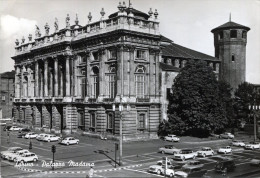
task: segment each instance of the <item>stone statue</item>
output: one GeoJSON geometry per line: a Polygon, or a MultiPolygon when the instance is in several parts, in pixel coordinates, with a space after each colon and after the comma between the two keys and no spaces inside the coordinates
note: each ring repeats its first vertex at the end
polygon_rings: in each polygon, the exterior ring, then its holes
{"type": "Polygon", "coordinates": [[[54,27],[55,27],[55,31],[56,33],[59,29],[58,24],[58,20],[59,19],[55,18],[54,27]]]}
{"type": "Polygon", "coordinates": [[[49,35],[49,30],[50,28],[47,22],[45,26],[45,31],[46,35],[49,35]]]}
{"type": "Polygon", "coordinates": [[[70,19],[69,14],[67,14],[66,21],[66,28],[70,28],[70,21],[69,23],[70,19]]]}
{"type": "Polygon", "coordinates": [[[39,27],[36,25],[36,29],[35,34],[36,37],[41,37],[41,35],[39,27]]]}

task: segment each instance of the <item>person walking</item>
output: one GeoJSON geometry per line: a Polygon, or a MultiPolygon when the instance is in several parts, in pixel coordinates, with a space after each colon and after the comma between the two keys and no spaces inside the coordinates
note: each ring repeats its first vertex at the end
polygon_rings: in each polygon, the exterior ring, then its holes
{"type": "Polygon", "coordinates": [[[86,178],[90,178],[93,177],[94,174],[94,170],[92,166],[91,166],[89,171],[86,177],[86,178]]]}

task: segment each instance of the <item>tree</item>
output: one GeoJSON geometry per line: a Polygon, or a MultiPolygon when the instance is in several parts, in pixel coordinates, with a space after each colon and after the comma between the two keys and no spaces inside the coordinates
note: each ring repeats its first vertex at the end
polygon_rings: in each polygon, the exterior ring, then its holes
{"type": "Polygon", "coordinates": [[[254,100],[255,99],[259,97],[255,91],[254,92],[254,87],[252,84],[245,82],[241,84],[240,84],[236,90],[235,89],[234,107],[236,111],[236,119],[240,122],[244,120],[250,123],[254,122],[248,117],[250,113],[249,105],[252,105],[254,100]]]}
{"type": "Polygon", "coordinates": [[[214,73],[211,67],[207,66],[206,62],[201,60],[197,61],[191,60],[186,63],[185,67],[181,69],[180,73],[175,77],[172,89],[173,93],[171,95],[169,100],[168,111],[168,115],[170,127],[171,128],[170,132],[173,133],[185,135],[190,135],[202,137],[206,137],[212,132],[218,132],[223,130],[227,124],[226,111],[224,108],[222,101],[219,97],[219,87],[214,73]]]}

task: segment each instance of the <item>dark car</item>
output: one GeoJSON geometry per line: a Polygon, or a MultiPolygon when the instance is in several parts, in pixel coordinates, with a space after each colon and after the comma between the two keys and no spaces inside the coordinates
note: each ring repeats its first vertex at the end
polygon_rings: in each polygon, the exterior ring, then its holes
{"type": "Polygon", "coordinates": [[[5,131],[9,131],[9,129],[13,126],[8,125],[10,126],[6,126],[2,129],[5,131]]]}
{"type": "Polygon", "coordinates": [[[229,171],[233,171],[236,167],[234,161],[235,160],[229,159],[225,160],[222,160],[217,162],[215,166],[215,171],[219,172],[223,172],[224,173],[229,171]]]}
{"type": "Polygon", "coordinates": [[[24,137],[26,134],[26,132],[19,132],[19,135],[18,133],[17,138],[24,138],[24,137]]]}
{"type": "Polygon", "coordinates": [[[178,171],[176,171],[174,177],[202,177],[206,175],[207,174],[207,170],[206,169],[196,168],[182,168],[182,170],[178,171]]]}
{"type": "Polygon", "coordinates": [[[30,132],[32,131],[28,128],[24,128],[23,129],[22,128],[20,132],[22,133],[23,132],[30,132]]]}

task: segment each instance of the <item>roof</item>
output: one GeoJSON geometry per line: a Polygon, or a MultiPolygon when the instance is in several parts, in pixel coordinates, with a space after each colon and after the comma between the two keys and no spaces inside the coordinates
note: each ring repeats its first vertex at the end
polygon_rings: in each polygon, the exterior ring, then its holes
{"type": "Polygon", "coordinates": [[[213,32],[223,29],[221,30],[226,29],[231,29],[233,28],[244,29],[248,31],[250,30],[250,28],[234,22],[230,21],[226,23],[211,30],[212,33],[215,33],[213,32]]]}
{"type": "Polygon", "coordinates": [[[13,69],[11,72],[7,72],[3,73],[0,74],[1,78],[3,78],[14,79],[15,77],[15,72],[13,69]]]}
{"type": "MultiPolygon", "coordinates": [[[[147,21],[150,16],[149,15],[145,13],[140,11],[133,8],[132,9],[133,10],[131,10],[134,15],[134,16],[146,19],[147,21]]],[[[119,11],[117,12],[116,12],[108,16],[110,18],[116,17],[117,16],[119,11]]],[[[128,13],[126,14],[129,14],[130,10],[129,8],[127,8],[124,10],[128,13]]]]}
{"type": "Polygon", "coordinates": [[[172,71],[179,72],[180,70],[180,68],[178,68],[172,65],[170,65],[160,62],[160,68],[164,71],[172,71]]]}
{"type": "Polygon", "coordinates": [[[166,56],[180,58],[197,59],[208,60],[219,61],[219,59],[209,55],[193,50],[182,46],[175,43],[172,43],[162,48],[162,56],[166,56]]]}

